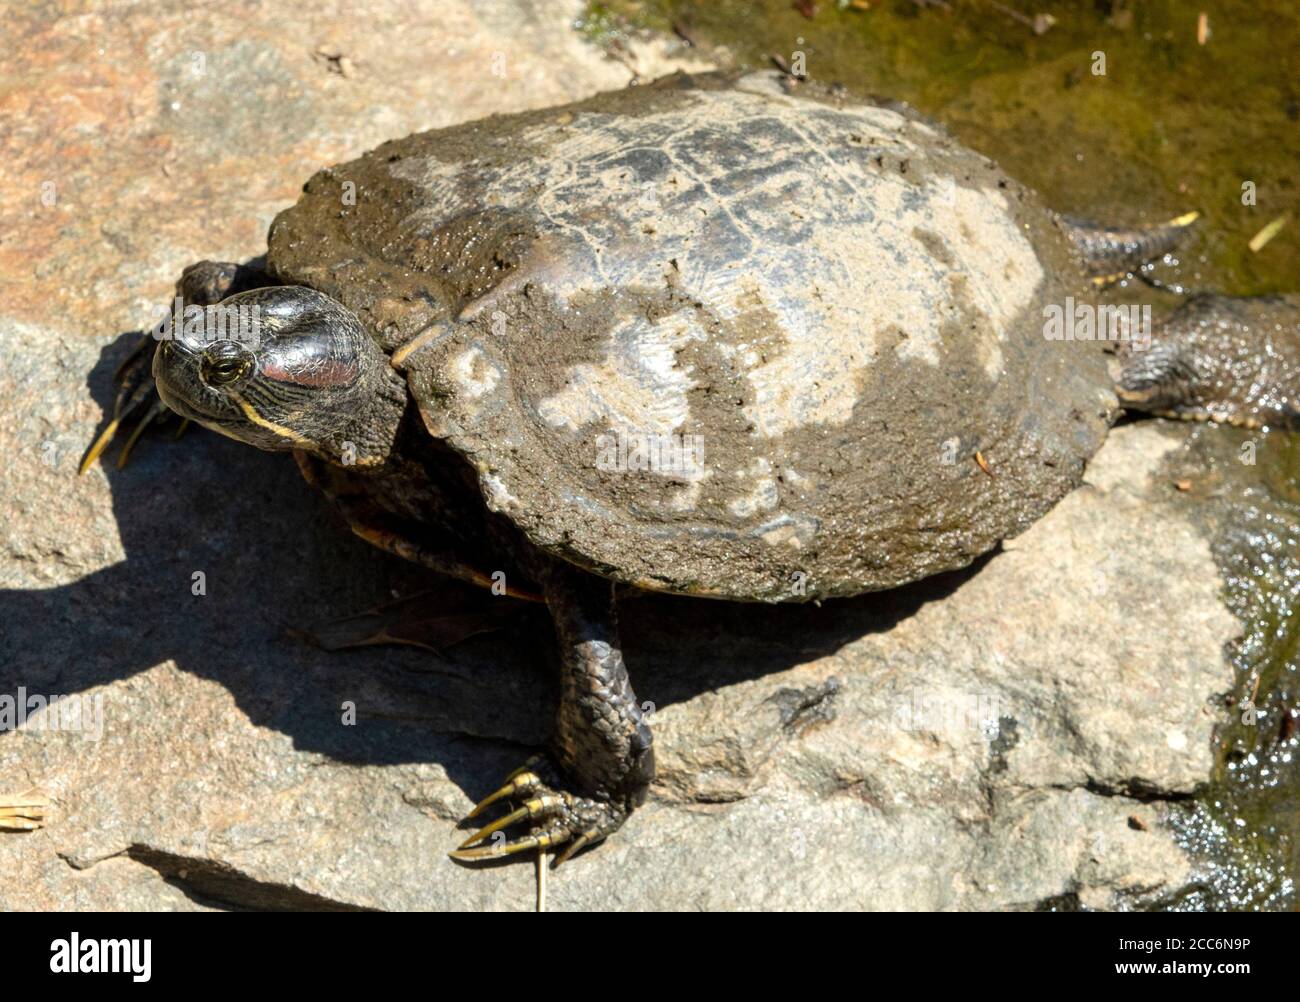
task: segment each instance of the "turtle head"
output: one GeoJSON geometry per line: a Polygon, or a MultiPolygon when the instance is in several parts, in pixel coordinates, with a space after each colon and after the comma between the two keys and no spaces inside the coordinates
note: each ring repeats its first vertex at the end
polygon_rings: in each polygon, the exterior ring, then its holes
{"type": "Polygon", "coordinates": [[[190,307],[172,323],[170,336],[162,338],[154,357],[153,372],[161,400],[175,412],[220,433],[269,451],[302,449],[342,465],[376,465],[388,458],[407,402],[406,384],[354,314],[327,295],[302,287],[263,287],[229,297],[216,306],[190,307]]]}

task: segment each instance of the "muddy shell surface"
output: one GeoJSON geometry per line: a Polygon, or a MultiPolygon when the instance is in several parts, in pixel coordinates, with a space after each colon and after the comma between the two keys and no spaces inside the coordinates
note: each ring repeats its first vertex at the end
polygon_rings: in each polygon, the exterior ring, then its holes
{"type": "Polygon", "coordinates": [[[1044,336],[1044,308],[1090,299],[1079,260],[1056,222],[1034,194],[918,116],[805,85],[792,95],[775,74],[678,77],[559,108],[489,119],[387,143],[356,161],[320,172],[271,229],[269,265],[279,280],[314,287],[354,310],[407,377],[430,433],[446,441],[477,470],[485,504],[509,518],[537,545],[607,577],[657,590],[746,600],[797,601],[887,588],[962,566],[1028,526],[1078,483],[1116,411],[1104,354],[1096,343],[1051,341],[1044,336]]]}

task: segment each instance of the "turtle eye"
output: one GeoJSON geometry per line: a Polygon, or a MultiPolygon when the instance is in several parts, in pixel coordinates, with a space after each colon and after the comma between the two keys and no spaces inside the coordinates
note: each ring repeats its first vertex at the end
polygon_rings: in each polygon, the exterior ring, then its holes
{"type": "Polygon", "coordinates": [[[218,342],[204,352],[200,362],[199,373],[203,382],[213,388],[228,386],[245,378],[252,372],[253,360],[251,354],[241,347],[231,342],[218,342]]]}

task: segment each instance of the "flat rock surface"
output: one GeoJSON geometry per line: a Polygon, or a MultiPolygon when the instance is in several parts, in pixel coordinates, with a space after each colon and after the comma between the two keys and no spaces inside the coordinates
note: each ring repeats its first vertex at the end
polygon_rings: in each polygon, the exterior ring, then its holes
{"type": "MultiPolygon", "coordinates": [[[[47,826],[32,833],[0,832],[0,906],[8,908],[530,908],[532,866],[463,867],[448,860],[459,817],[545,740],[555,695],[543,658],[549,625],[530,609],[440,657],[411,647],[322,652],[297,632],[430,585],[421,573],[352,539],[284,456],[265,455],[203,432],[144,440],[124,472],[105,464],[78,480],[75,465],[112,406],[112,372],[185,263],[203,257],[246,260],[263,250],[266,225],[314,169],[409,131],[570,99],[674,68],[674,53],[650,43],[613,62],[580,40],[554,4],[391,3],[320,4],[303,24],[250,3],[192,12],[157,3],[58,17],[43,4],[16,13],[0,99],[5,180],[0,195],[0,449],[8,459],[0,493],[0,695],[77,696],[82,729],[52,729],[39,717],[0,735],[0,795],[38,788],[52,801],[47,826]]],[[[1223,646],[1239,629],[1222,604],[1216,564],[1189,507],[1159,471],[1185,430],[1151,422],[1116,429],[1077,490],[1033,528],[973,569],[896,592],[804,608],[762,608],[658,598],[629,600],[622,611],[628,658],[640,698],[653,703],[661,775],[649,802],[614,839],[551,875],[550,907],[1120,908],[1159,903],[1188,883],[1190,863],[1162,825],[1165,803],[1186,798],[1209,774],[1216,697],[1232,686],[1223,646]]],[[[440,585],[427,602],[463,600],[440,585]]]]}

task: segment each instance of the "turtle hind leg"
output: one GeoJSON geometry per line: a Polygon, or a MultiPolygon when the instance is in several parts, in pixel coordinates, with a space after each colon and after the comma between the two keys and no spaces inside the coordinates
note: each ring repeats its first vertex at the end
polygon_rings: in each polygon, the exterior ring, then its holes
{"type": "MultiPolygon", "coordinates": [[[[146,429],[165,420],[170,413],[157,397],[152,376],[153,357],[157,344],[151,332],[143,332],[134,349],[118,368],[113,379],[119,386],[112,417],[86,452],[80,464],[78,474],[83,476],[116,439],[133,416],[141,415],[119,454],[117,464],[119,469],[125,466],[133,448],[146,429]]],[[[243,265],[227,262],[200,261],[185,268],[174,290],[184,305],[208,306],[217,304],[229,295],[274,283],[257,264],[243,265]]],[[[179,424],[177,435],[183,432],[188,423],[184,421],[179,424]]]]}
{"type": "Polygon", "coordinates": [[[477,589],[472,590],[454,582],[446,582],[444,586],[427,589],[395,599],[346,617],[318,624],[306,630],[290,629],[290,633],[326,651],[334,651],[376,645],[410,645],[440,654],[469,638],[502,629],[528,607],[514,601],[502,601],[477,589]]]}
{"type": "Polygon", "coordinates": [[[1180,243],[1199,215],[1194,211],[1165,222],[1144,227],[1109,227],[1065,216],[1060,217],[1064,230],[1082,254],[1087,273],[1096,285],[1104,285],[1135,273],[1145,264],[1155,260],[1170,252],[1180,243]]]}
{"type": "Polygon", "coordinates": [[[460,860],[490,859],[529,850],[563,846],[556,864],[616,831],[644,798],[655,773],[651,732],[632,690],[618,641],[612,583],[555,560],[542,570],[543,588],[561,648],[561,696],[551,757],[537,757],[508,777],[504,785],[477,805],[466,820],[475,818],[487,807],[503,799],[520,802],[516,809],[473,833],[451,856],[460,860]],[[504,829],[527,821],[529,833],[510,842],[503,836],[504,829]]]}
{"type": "MultiPolygon", "coordinates": [[[[541,604],[545,599],[530,584],[514,581],[515,575],[502,572],[498,578],[460,551],[458,539],[395,515],[375,502],[373,482],[357,475],[351,469],[321,460],[301,450],[294,450],[292,454],[306,482],[325,493],[345,519],[354,534],[377,548],[440,574],[488,589],[494,593],[541,604]]],[[[421,502],[432,505],[440,503],[437,497],[426,492],[420,498],[421,502]]]]}
{"type": "Polygon", "coordinates": [[[1162,342],[1143,352],[1135,352],[1130,355],[1117,383],[1116,391],[1122,405],[1128,409],[1168,416],[1182,416],[1179,411],[1186,410],[1190,419],[1196,411],[1202,410],[1200,390],[1205,381],[1197,367],[1194,357],[1175,343],[1162,342]]]}
{"type": "Polygon", "coordinates": [[[1186,301],[1155,330],[1150,349],[1129,353],[1115,389],[1122,404],[1128,408],[1186,420],[1205,420],[1247,428],[1267,427],[1297,430],[1300,422],[1300,296],[1235,297],[1218,295],[1198,295],[1186,301]]]}

